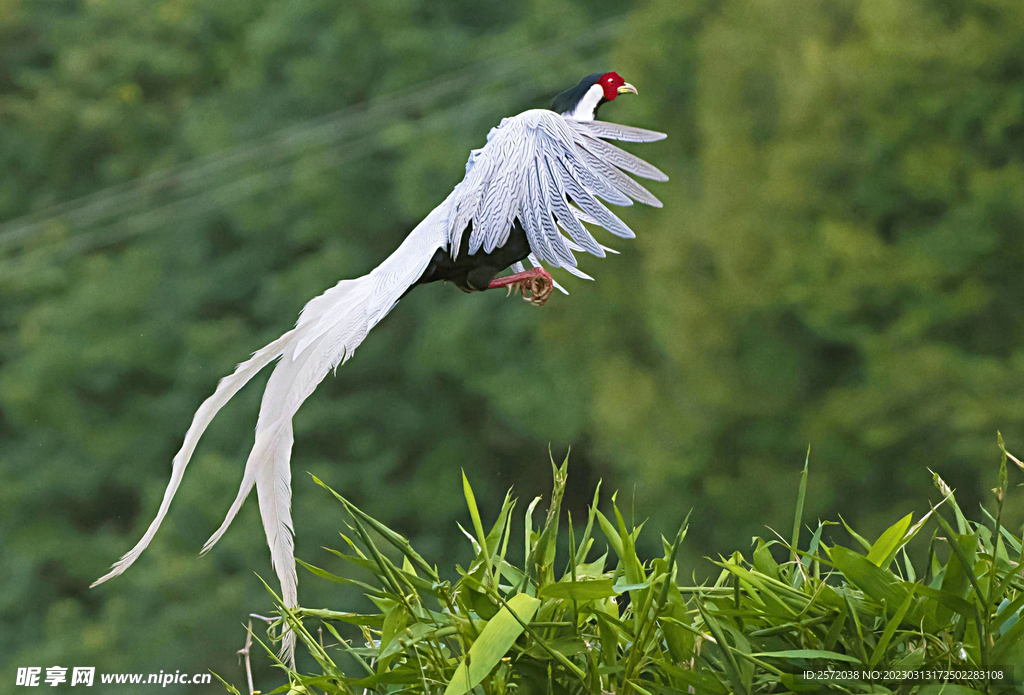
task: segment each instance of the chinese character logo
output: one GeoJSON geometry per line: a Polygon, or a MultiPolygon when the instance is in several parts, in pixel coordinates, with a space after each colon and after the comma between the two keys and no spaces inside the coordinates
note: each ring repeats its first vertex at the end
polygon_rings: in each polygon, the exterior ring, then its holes
{"type": "Polygon", "coordinates": [[[16,685],[21,686],[38,686],[41,671],[41,667],[19,667],[17,670],[16,681],[16,685]]]}
{"type": "Polygon", "coordinates": [[[92,686],[93,684],[95,673],[95,667],[74,667],[72,673],[71,686],[79,685],[92,686]]]}

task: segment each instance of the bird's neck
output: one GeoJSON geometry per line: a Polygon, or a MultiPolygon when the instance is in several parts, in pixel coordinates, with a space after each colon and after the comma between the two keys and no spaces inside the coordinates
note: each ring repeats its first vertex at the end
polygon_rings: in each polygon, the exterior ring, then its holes
{"type": "Polygon", "coordinates": [[[561,115],[578,120],[593,121],[596,115],[597,109],[604,100],[604,90],[600,84],[594,84],[587,90],[571,111],[566,111],[561,115]]]}

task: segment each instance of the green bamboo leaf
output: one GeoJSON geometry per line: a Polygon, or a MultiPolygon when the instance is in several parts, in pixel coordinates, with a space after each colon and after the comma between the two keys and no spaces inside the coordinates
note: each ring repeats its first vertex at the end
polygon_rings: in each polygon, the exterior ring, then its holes
{"type": "Polygon", "coordinates": [[[507,653],[525,629],[520,622],[528,624],[533,618],[542,601],[525,594],[518,594],[507,601],[507,607],[503,607],[493,618],[488,621],[478,637],[473,643],[465,659],[460,663],[445,690],[444,695],[464,695],[482,682],[507,653]]]}
{"type": "Polygon", "coordinates": [[[890,565],[905,535],[911,524],[913,513],[905,516],[882,533],[872,546],[867,555],[867,559],[875,565],[884,569],[890,565]]]}
{"type": "Polygon", "coordinates": [[[813,534],[808,547],[808,554],[802,558],[801,562],[805,569],[813,566],[813,577],[817,580],[820,576],[820,563],[816,556],[820,543],[823,530],[827,525],[831,525],[832,522],[823,522],[819,520],[818,526],[813,534]]]}
{"type": "MultiPolygon", "coordinates": [[[[758,604],[771,606],[774,611],[793,619],[797,614],[783,600],[779,590],[787,591],[797,595],[798,591],[781,582],[777,582],[764,575],[754,573],[735,562],[717,563],[743,581],[754,587],[757,591],[750,593],[751,598],[758,604]]],[[[804,598],[802,594],[798,594],[800,601],[804,598]]]]}
{"type": "MultiPolygon", "coordinates": [[[[891,573],[878,567],[856,552],[840,546],[830,548],[829,554],[834,564],[850,582],[859,588],[870,598],[891,608],[901,606],[906,599],[909,592],[891,573]]],[[[909,609],[909,619],[912,623],[919,624],[924,616],[919,603],[914,603],[909,609]]]]}
{"type": "Polygon", "coordinates": [[[882,635],[877,643],[869,661],[869,667],[873,668],[877,664],[888,648],[890,641],[902,622],[914,599],[914,589],[917,587],[911,586],[906,598],[891,619],[887,622],[882,635]]]}
{"type": "Polygon", "coordinates": [[[910,582],[906,582],[902,585],[909,589],[913,587],[916,593],[925,598],[950,610],[965,617],[973,618],[974,614],[974,608],[973,604],[959,596],[948,592],[919,584],[914,584],[910,582]]]}
{"type": "Polygon", "coordinates": [[[464,495],[470,513],[484,565],[486,574],[485,586],[489,588],[492,582],[493,573],[492,560],[492,549],[488,546],[487,535],[484,530],[481,518],[472,488],[464,471],[462,471],[462,478],[464,495]]]}
{"type": "MultiPolygon", "coordinates": [[[[548,648],[564,657],[574,656],[587,651],[587,644],[583,638],[575,636],[567,636],[552,640],[546,643],[548,648]]],[[[524,651],[524,655],[534,658],[545,659],[548,655],[547,651],[538,643],[534,643],[529,648],[524,651]]]]}
{"type": "Polygon", "coordinates": [[[622,557],[624,552],[621,539],[616,529],[602,512],[598,511],[596,513],[599,525],[608,542],[618,558],[622,557]]]}
{"type": "Polygon", "coordinates": [[[731,692],[728,686],[714,677],[714,671],[706,673],[693,669],[685,669],[670,663],[665,663],[664,667],[667,672],[689,686],[693,686],[696,692],[723,695],[731,692]]]}
{"type": "Polygon", "coordinates": [[[1021,593],[1011,602],[1007,596],[1003,598],[997,609],[996,621],[992,626],[998,630],[1000,635],[1005,633],[1010,629],[1019,621],[1021,612],[1024,607],[1024,593],[1021,593]]]}
{"type": "Polygon", "coordinates": [[[539,598],[568,599],[580,601],[586,601],[617,596],[621,593],[614,585],[612,578],[593,580],[582,580],[574,582],[564,581],[543,586],[539,593],[539,598]]]}
{"type": "Polygon", "coordinates": [[[619,594],[642,590],[649,588],[651,584],[650,580],[641,582],[631,583],[626,580],[624,575],[614,582],[614,590],[619,594]]]}
{"type": "Polygon", "coordinates": [[[520,589],[524,589],[530,573],[530,559],[533,555],[535,547],[536,538],[534,537],[533,522],[533,515],[535,510],[542,498],[539,496],[533,499],[527,509],[524,520],[524,557],[526,560],[522,574],[522,580],[518,585],[520,589]]]}
{"type": "Polygon", "coordinates": [[[669,653],[676,663],[681,663],[694,655],[695,640],[692,631],[686,628],[692,627],[692,619],[687,609],[685,600],[676,585],[672,582],[669,587],[666,614],[659,619],[661,623],[669,653]]]}
{"type": "Polygon", "coordinates": [[[846,624],[846,620],[848,613],[848,608],[844,601],[844,604],[840,610],[821,643],[822,648],[827,651],[831,651],[837,642],[842,631],[846,624]]]}
{"type": "MultiPolygon", "coordinates": [[[[333,574],[327,571],[296,558],[296,563],[303,567],[316,576],[337,583],[356,586],[371,594],[382,595],[382,591],[378,588],[362,582],[333,574]]],[[[352,557],[339,553],[337,554],[343,557],[352,557]]]]}
{"type": "Polygon", "coordinates": [[[705,608],[699,600],[696,605],[704,623],[712,634],[721,651],[724,658],[723,665],[734,689],[739,692],[748,693],[743,672],[738,664],[734,652],[738,651],[727,641],[723,627],[705,608]]]}
{"type": "Polygon", "coordinates": [[[640,686],[636,681],[632,680],[626,680],[625,684],[629,687],[625,689],[627,693],[629,688],[636,690],[641,695],[653,695],[650,691],[640,686]]]}
{"type": "Polygon", "coordinates": [[[361,626],[377,627],[378,628],[382,626],[384,619],[380,614],[362,614],[347,612],[342,612],[323,609],[309,609],[301,608],[297,610],[302,617],[310,617],[325,620],[338,621],[361,626]]]}
{"type": "Polygon", "coordinates": [[[757,540],[757,546],[753,554],[753,566],[759,572],[775,580],[779,580],[779,566],[772,556],[769,545],[759,538],[757,540]]]}
{"type": "Polygon", "coordinates": [[[462,479],[464,495],[473,523],[474,530],[476,533],[476,538],[485,556],[489,555],[488,545],[477,503],[472,488],[464,471],[462,471],[462,479]]]}
{"type": "Polygon", "coordinates": [[[413,624],[405,630],[400,639],[393,640],[387,648],[381,651],[379,656],[382,659],[397,653],[426,640],[435,642],[447,636],[458,634],[458,628],[453,625],[438,627],[437,623],[432,622],[428,623],[419,622],[413,624]]]}
{"type": "Polygon", "coordinates": [[[977,592],[980,601],[984,599],[974,576],[974,567],[976,559],[978,540],[978,533],[964,534],[957,534],[946,524],[946,530],[949,535],[952,552],[946,565],[941,590],[948,593],[965,599],[971,591],[973,585],[977,592]]]}
{"type": "Polygon", "coordinates": [[[996,489],[994,491],[1000,504],[1004,501],[1008,483],[1007,462],[1008,453],[1001,432],[997,432],[997,442],[998,446],[1001,451],[1001,459],[996,489]]]}
{"type": "Polygon", "coordinates": [[[487,594],[471,589],[467,589],[466,592],[469,596],[469,602],[473,609],[480,618],[487,620],[491,618],[498,612],[499,608],[495,603],[490,600],[487,594]]]}
{"type": "Polygon", "coordinates": [[[996,640],[991,653],[993,663],[1006,664],[1019,664],[1024,663],[1024,620],[1018,620],[996,640]]]}
{"type": "Polygon", "coordinates": [[[901,549],[903,557],[904,565],[906,572],[906,577],[908,581],[913,582],[917,581],[916,571],[908,555],[905,546],[901,549]]]}
{"type": "Polygon", "coordinates": [[[592,542],[593,527],[596,517],[600,497],[601,481],[599,480],[595,489],[593,500],[589,509],[587,524],[582,537],[579,542],[577,556],[575,559],[575,565],[583,565],[592,542]]]}
{"type": "MultiPolygon", "coordinates": [[[[598,627],[600,638],[601,653],[600,660],[603,667],[607,669],[614,668],[621,668],[618,648],[620,632],[629,636],[628,628],[624,626],[620,627],[616,624],[620,622],[603,612],[599,611],[595,613],[598,620],[598,627]]],[[[625,639],[631,639],[631,635],[625,639]]]]}
{"type": "MultiPolygon", "coordinates": [[[[808,472],[810,446],[808,446],[805,462],[801,475],[798,491],[798,495],[794,520],[791,545],[792,550],[791,559],[795,561],[799,560],[796,551],[799,547],[799,541],[806,491],[808,472]]],[[[800,575],[795,575],[795,578],[800,575]]]]}
{"type": "Polygon", "coordinates": [[[863,556],[851,550],[841,546],[836,546],[830,549],[829,555],[836,568],[853,584],[862,590],[869,597],[878,602],[884,602],[888,605],[900,605],[906,597],[907,592],[901,588],[891,575],[870,562],[863,556]]]}
{"type": "Polygon", "coordinates": [[[382,654],[407,627],[410,615],[401,604],[397,604],[386,612],[382,627],[378,650],[377,674],[382,674],[386,672],[391,659],[382,654]]]}
{"type": "Polygon", "coordinates": [[[504,538],[507,544],[507,536],[505,535],[507,530],[509,517],[515,506],[516,502],[511,496],[512,492],[510,488],[506,493],[499,515],[491,530],[487,536],[487,546],[495,552],[498,547],[500,541],[504,538]]]}
{"type": "Polygon", "coordinates": [[[872,544],[854,530],[845,520],[840,514],[839,516],[840,520],[847,531],[858,543],[866,551],[870,551],[872,544]]]}
{"type": "Polygon", "coordinates": [[[339,494],[314,475],[310,475],[314,482],[331,493],[336,499],[340,501],[348,512],[354,517],[363,521],[392,545],[406,556],[417,568],[434,581],[440,581],[436,572],[413,548],[408,539],[394,531],[379,521],[368,515],[339,494]]]}

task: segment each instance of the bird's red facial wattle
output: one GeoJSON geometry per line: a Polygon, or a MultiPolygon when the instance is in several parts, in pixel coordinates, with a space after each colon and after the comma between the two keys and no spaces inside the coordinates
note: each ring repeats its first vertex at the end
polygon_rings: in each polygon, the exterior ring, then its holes
{"type": "Polygon", "coordinates": [[[609,101],[613,101],[619,94],[626,93],[638,94],[636,88],[628,83],[616,72],[609,72],[602,75],[599,82],[603,90],[604,98],[609,101]]]}

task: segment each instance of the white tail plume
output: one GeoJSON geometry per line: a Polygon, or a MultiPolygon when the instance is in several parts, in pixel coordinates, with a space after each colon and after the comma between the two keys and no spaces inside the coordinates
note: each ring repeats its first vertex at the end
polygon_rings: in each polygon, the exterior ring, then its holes
{"type": "MultiPolygon", "coordinates": [[[[248,457],[239,490],[222,524],[205,544],[202,553],[209,551],[225,532],[255,485],[263,523],[274,569],[281,585],[283,601],[288,608],[298,606],[291,503],[290,459],[293,442],[292,419],[301,405],[328,373],[347,360],[369,332],[395,306],[402,295],[421,276],[436,249],[447,246],[444,225],[446,203],[441,205],[419,224],[393,254],[368,275],[352,280],[344,280],[306,304],[295,327],[262,349],[220,382],[214,394],[201,405],[173,462],[171,478],[156,516],[141,540],[91,586],[105,582],[130,567],[150,543],[166,515],[199,439],[219,410],[260,370],[279,358],[263,395],[254,445],[248,457]]],[[[281,657],[294,665],[295,633],[284,631],[281,657]]]]}

